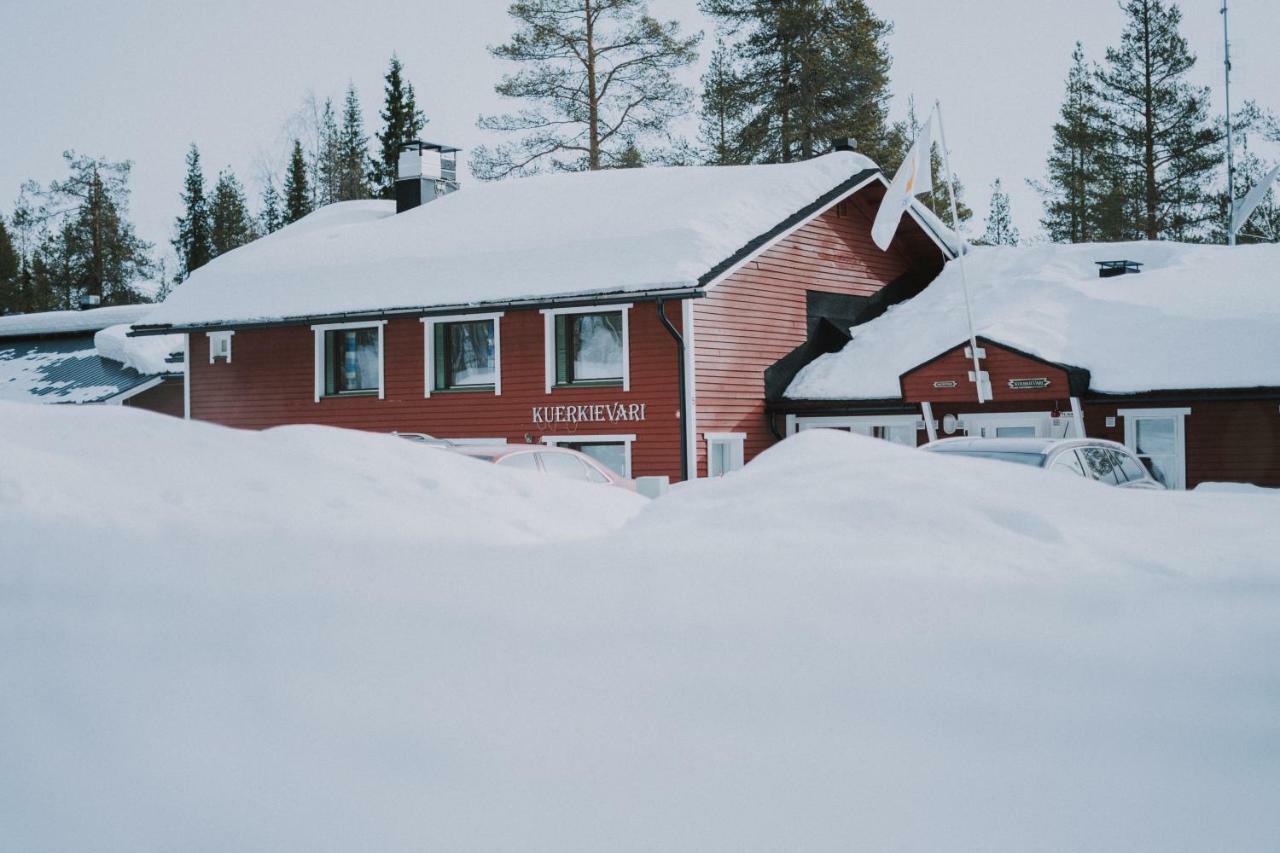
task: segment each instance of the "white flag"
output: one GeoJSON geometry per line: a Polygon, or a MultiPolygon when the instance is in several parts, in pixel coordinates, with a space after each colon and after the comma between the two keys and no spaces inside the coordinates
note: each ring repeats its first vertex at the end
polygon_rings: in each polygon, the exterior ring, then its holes
{"type": "Polygon", "coordinates": [[[931,132],[934,114],[930,113],[929,117],[921,128],[919,134],[894,177],[881,203],[871,231],[873,241],[883,252],[888,250],[903,214],[908,210],[915,196],[932,190],[931,156],[932,150],[931,132]]]}

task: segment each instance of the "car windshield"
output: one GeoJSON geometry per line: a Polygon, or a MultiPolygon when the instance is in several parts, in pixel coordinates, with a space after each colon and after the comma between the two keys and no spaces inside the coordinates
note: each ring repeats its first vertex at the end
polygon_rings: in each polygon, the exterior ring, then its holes
{"type": "Polygon", "coordinates": [[[950,455],[992,459],[1020,464],[1035,467],[1042,467],[1046,457],[1039,453],[1004,451],[965,450],[950,450],[945,452],[950,455]]]}

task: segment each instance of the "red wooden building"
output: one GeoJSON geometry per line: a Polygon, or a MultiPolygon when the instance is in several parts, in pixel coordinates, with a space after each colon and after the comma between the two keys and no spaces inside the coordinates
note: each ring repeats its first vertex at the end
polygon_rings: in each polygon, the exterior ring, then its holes
{"type": "Polygon", "coordinates": [[[967,259],[982,375],[989,402],[978,404],[960,285],[955,264],[918,298],[858,328],[848,346],[810,362],[783,393],[771,399],[769,410],[785,420],[788,432],[820,427],[853,431],[913,446],[952,435],[1101,437],[1129,445],[1171,489],[1192,488],[1204,482],[1244,482],[1280,488],[1280,264],[1280,246],[1225,247],[1146,243],[977,249],[967,259]]]}
{"type": "Polygon", "coordinates": [[[921,210],[912,212],[887,254],[871,244],[868,230],[886,183],[873,163],[848,150],[786,165],[644,169],[544,176],[456,190],[449,149],[418,143],[402,155],[397,212],[388,201],[334,204],[201,268],[138,328],[144,333],[187,335],[186,415],[245,429],[309,422],[385,432],[421,432],[448,439],[551,443],[578,447],[632,476],[718,474],[738,467],[782,435],[766,408],[803,365],[847,342],[849,328],[922,291],[953,252],[949,232],[921,210]]]}

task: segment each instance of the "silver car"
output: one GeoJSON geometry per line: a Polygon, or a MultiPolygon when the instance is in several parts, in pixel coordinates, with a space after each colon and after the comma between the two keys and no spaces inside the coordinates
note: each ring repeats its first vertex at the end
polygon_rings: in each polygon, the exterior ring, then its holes
{"type": "Polygon", "coordinates": [[[1097,481],[1126,488],[1147,489],[1164,489],[1163,485],[1155,479],[1139,459],[1124,445],[1101,439],[999,438],[956,437],[935,441],[923,446],[923,450],[949,455],[985,458],[1020,464],[1097,481]]]}

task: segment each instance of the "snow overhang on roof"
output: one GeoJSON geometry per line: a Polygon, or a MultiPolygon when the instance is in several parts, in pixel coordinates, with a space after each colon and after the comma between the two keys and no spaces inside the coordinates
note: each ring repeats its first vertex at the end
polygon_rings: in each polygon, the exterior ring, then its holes
{"type": "MultiPolygon", "coordinates": [[[[1280,245],[1226,247],[1157,242],[1117,244],[1044,245],[1028,247],[977,247],[966,258],[976,334],[1050,363],[1088,370],[1092,393],[1125,394],[1174,389],[1280,388],[1280,245]],[[1124,256],[1143,263],[1141,274],[1099,279],[1095,261],[1124,256]]],[[[784,395],[789,400],[879,400],[901,398],[900,376],[968,338],[959,272],[954,260],[925,291],[854,330],[852,340],[839,352],[817,358],[799,372],[784,395]]]]}
{"type": "Polygon", "coordinates": [[[105,307],[93,309],[30,313],[5,316],[0,316],[0,339],[22,337],[70,335],[94,332],[116,325],[136,322],[142,319],[157,306],[150,304],[139,304],[105,307]]]}
{"type": "MultiPolygon", "coordinates": [[[[474,185],[396,216],[391,201],[346,202],[327,206],[280,231],[220,257],[199,269],[134,330],[142,334],[307,322],[319,318],[368,318],[595,301],[696,296],[783,230],[881,176],[873,161],[851,152],[837,152],[794,164],[652,168],[549,175],[474,185]]],[[[946,255],[945,238],[917,212],[916,219],[946,255]]]]}

